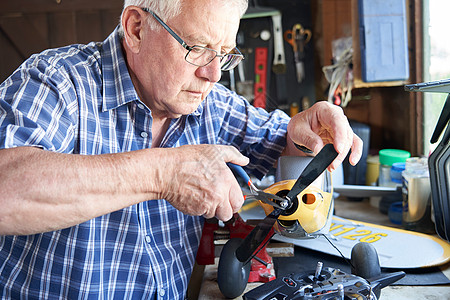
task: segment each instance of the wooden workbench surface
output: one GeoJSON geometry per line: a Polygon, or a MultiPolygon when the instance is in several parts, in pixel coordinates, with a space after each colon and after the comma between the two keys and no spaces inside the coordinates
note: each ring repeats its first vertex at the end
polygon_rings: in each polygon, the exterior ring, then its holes
{"type": "MultiPolygon", "coordinates": [[[[337,198],[335,201],[335,215],[346,218],[389,226],[400,227],[391,223],[388,216],[379,212],[378,208],[371,206],[368,198],[361,201],[350,201],[345,198],[337,198]]],[[[441,285],[437,286],[389,286],[383,289],[380,298],[384,300],[399,300],[432,299],[443,299],[450,300],[450,285],[441,285]]],[[[201,283],[200,292],[198,296],[198,300],[210,300],[225,299],[221,294],[218,288],[217,281],[217,258],[216,264],[204,267],[204,274],[201,283]]],[[[450,263],[441,267],[442,272],[450,279],[450,263]]],[[[250,283],[245,291],[249,291],[261,283],[250,283]]],[[[235,299],[242,299],[241,296],[235,299]]]]}

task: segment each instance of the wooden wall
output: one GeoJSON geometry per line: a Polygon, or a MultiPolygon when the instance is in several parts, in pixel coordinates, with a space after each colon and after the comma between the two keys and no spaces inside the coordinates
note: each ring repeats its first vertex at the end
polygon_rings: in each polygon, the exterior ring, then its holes
{"type": "Polygon", "coordinates": [[[87,43],[91,41],[103,41],[118,24],[124,0],[1,0],[0,6],[0,82],[7,78],[22,62],[32,54],[48,48],[63,46],[75,43],[87,43]]]}

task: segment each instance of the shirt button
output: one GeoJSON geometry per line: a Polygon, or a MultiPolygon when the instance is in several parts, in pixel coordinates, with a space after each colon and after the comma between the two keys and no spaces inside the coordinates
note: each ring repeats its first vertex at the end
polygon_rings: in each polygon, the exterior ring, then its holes
{"type": "Polygon", "coordinates": [[[145,238],[146,242],[149,243],[151,242],[151,237],[147,235],[145,238]]]}
{"type": "Polygon", "coordinates": [[[159,293],[160,297],[164,297],[165,293],[166,293],[164,289],[161,289],[159,293]]]}
{"type": "Polygon", "coordinates": [[[141,132],[141,134],[140,134],[142,138],[147,138],[148,137],[148,133],[146,132],[141,132]]]}
{"type": "Polygon", "coordinates": [[[139,104],[137,105],[139,109],[144,109],[144,105],[143,104],[139,104]]]}

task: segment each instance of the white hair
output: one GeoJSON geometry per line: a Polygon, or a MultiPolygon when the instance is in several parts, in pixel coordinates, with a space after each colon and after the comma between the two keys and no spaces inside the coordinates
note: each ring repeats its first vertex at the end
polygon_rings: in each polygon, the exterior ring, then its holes
{"type": "MultiPolygon", "coordinates": [[[[175,17],[181,13],[182,9],[183,0],[124,0],[124,9],[129,6],[133,6],[144,7],[149,9],[153,11],[165,22],[169,19],[175,17]]],[[[239,10],[240,16],[241,18],[246,11],[248,6],[248,0],[226,0],[232,5],[236,5],[239,10]]],[[[148,18],[150,27],[155,30],[156,23],[152,18],[148,18]]],[[[123,29],[120,23],[119,30],[119,34],[123,37],[123,29]]]]}

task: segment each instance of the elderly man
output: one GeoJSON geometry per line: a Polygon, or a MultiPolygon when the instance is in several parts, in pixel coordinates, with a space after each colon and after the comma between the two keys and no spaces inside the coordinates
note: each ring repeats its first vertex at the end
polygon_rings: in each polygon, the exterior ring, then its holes
{"type": "Polygon", "coordinates": [[[335,168],[351,149],[350,163],[356,164],[361,156],[362,142],[352,131],[340,108],[321,102],[290,119],[280,111],[270,113],[250,106],[244,99],[217,83],[223,71],[233,68],[243,58],[234,46],[240,19],[247,7],[247,0],[126,0],[120,26],[103,42],[52,49],[31,57],[0,86],[0,265],[0,294],[2,298],[77,299],[184,299],[202,231],[203,217],[227,220],[242,206],[243,198],[239,185],[226,163],[232,162],[246,167],[255,176],[263,176],[282,153],[304,155],[294,147],[294,142],[318,152],[325,143],[333,143],[339,155],[330,168],[335,168]]]}

